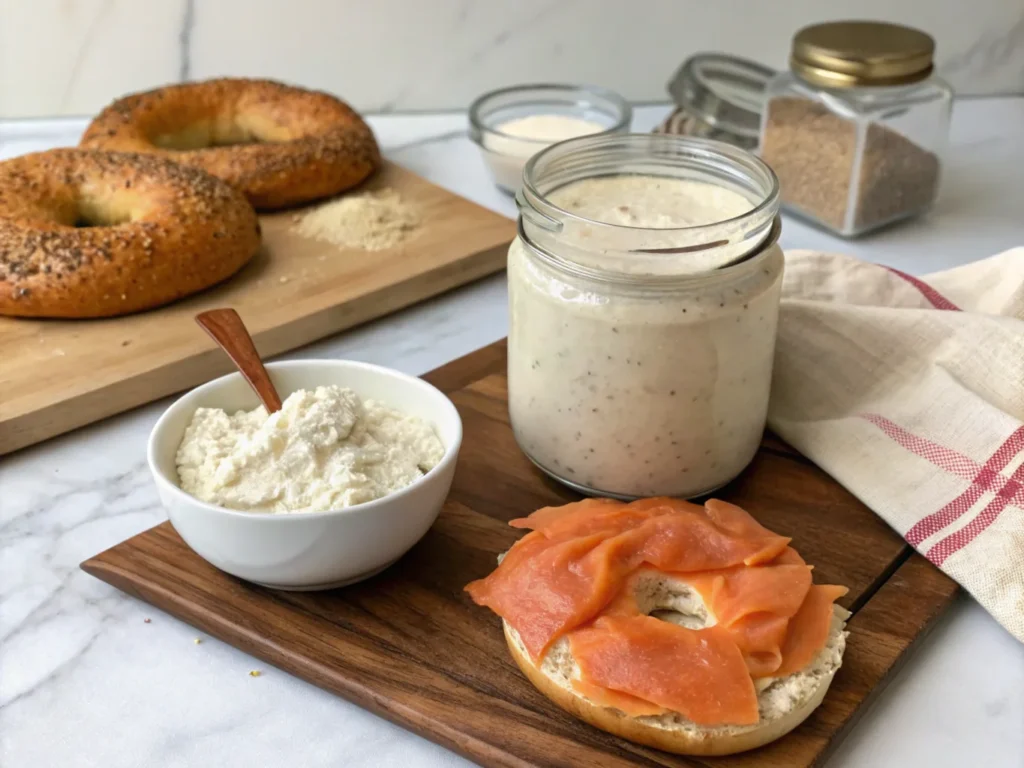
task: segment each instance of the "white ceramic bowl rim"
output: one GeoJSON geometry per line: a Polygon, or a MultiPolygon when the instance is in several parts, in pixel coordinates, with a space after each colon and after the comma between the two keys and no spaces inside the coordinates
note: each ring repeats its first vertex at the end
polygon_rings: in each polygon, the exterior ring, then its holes
{"type": "Polygon", "coordinates": [[[445,453],[436,466],[407,486],[377,499],[347,507],[323,511],[275,513],[236,510],[208,503],[186,492],[157,466],[154,456],[156,449],[156,442],[171,413],[181,406],[182,401],[201,392],[215,388],[232,378],[241,378],[241,374],[236,371],[214,379],[179,396],[164,412],[153,427],[147,442],[147,462],[154,477],[170,492],[205,510],[227,516],[251,519],[282,521],[298,518],[305,519],[367,513],[384,504],[411,493],[428,477],[456,459],[462,438],[462,428],[461,419],[454,405],[445,394],[424,379],[383,366],[357,361],[339,360],[300,359],[265,363],[267,370],[290,368],[315,367],[333,367],[340,363],[342,367],[369,370],[404,380],[436,393],[444,404],[457,428],[455,439],[445,446],[445,453]]]}

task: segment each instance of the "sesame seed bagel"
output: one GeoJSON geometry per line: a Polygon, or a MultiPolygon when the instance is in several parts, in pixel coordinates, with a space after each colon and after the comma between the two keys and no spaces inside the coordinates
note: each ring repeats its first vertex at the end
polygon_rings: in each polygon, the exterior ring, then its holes
{"type": "Polygon", "coordinates": [[[234,274],[259,250],[260,230],[255,212],[240,192],[205,172],[155,156],[72,149],[58,149],[19,157],[0,163],[0,315],[32,317],[85,318],[120,315],[156,307],[212,286],[234,274]]]}
{"type": "Polygon", "coordinates": [[[79,144],[84,147],[162,154],[184,164],[200,167],[239,188],[257,209],[268,210],[292,206],[336,194],[361,183],[381,165],[380,152],[370,127],[346,103],[327,93],[307,90],[268,80],[226,78],[168,86],[123,97],[104,109],[87,128],[79,144]]]}

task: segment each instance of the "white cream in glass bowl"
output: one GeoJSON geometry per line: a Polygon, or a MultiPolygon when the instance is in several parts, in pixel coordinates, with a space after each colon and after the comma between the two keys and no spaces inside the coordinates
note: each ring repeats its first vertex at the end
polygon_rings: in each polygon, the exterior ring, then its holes
{"type": "Polygon", "coordinates": [[[591,86],[551,84],[530,84],[500,89],[485,94],[474,101],[469,110],[470,136],[479,147],[483,158],[497,187],[508,194],[515,194],[520,187],[526,161],[536,153],[555,143],[581,136],[624,132],[629,130],[632,114],[629,104],[619,95],[607,89],[591,86]]]}
{"type": "Polygon", "coordinates": [[[589,137],[565,141],[530,159],[519,196],[519,235],[510,247],[508,262],[510,318],[508,376],[510,417],[519,447],[545,472],[584,493],[627,498],[664,495],[690,497],[706,494],[733,479],[753,458],[765,427],[784,262],[778,239],[778,183],[772,171],[752,154],[719,142],[677,136],[638,134],[589,137]]]}

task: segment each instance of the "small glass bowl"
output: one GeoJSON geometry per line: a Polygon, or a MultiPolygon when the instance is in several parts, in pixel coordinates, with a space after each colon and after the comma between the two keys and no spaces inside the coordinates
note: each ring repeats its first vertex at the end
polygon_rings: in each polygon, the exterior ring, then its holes
{"type": "Polygon", "coordinates": [[[615,92],[601,87],[554,84],[528,84],[494,90],[477,98],[469,107],[470,137],[478,146],[497,187],[513,196],[521,186],[523,169],[527,160],[538,152],[557,142],[549,139],[535,139],[510,135],[500,131],[499,126],[511,120],[536,115],[559,115],[586,120],[604,126],[604,130],[591,135],[629,132],[633,112],[629,104],[615,92]]]}

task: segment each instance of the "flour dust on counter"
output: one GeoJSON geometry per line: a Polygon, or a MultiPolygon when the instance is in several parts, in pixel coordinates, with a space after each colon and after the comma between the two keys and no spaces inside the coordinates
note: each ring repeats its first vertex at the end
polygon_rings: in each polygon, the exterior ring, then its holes
{"type": "Polygon", "coordinates": [[[294,217],[294,230],[297,234],[343,247],[371,251],[378,251],[394,247],[413,237],[422,225],[422,217],[417,207],[406,200],[394,189],[387,188],[379,190],[349,194],[322,204],[294,217]]]}

